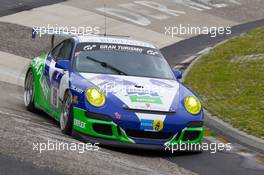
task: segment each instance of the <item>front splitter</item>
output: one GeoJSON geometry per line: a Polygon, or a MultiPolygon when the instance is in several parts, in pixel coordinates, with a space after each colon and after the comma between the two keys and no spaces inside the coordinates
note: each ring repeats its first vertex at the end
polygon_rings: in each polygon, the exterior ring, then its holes
{"type": "Polygon", "coordinates": [[[99,143],[100,145],[107,146],[111,146],[117,148],[122,148],[135,149],[146,150],[161,151],[165,151],[166,146],[160,145],[141,144],[128,143],[119,141],[117,140],[109,139],[105,139],[89,136],[78,132],[73,130],[72,132],[72,136],[77,139],[86,143],[99,143]]]}

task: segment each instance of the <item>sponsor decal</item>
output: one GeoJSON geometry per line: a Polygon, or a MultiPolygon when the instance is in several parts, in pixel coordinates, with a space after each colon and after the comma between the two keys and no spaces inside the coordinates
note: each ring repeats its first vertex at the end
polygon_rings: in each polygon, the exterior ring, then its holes
{"type": "Polygon", "coordinates": [[[154,121],[155,120],[145,119],[141,119],[140,122],[141,122],[140,129],[143,130],[153,130],[153,126],[152,125],[154,121]]]}
{"type": "Polygon", "coordinates": [[[158,132],[162,130],[164,126],[163,121],[159,120],[143,119],[140,120],[141,123],[140,128],[141,130],[156,131],[158,132]]]}
{"type": "Polygon", "coordinates": [[[51,104],[56,108],[54,109],[58,109],[58,105],[60,104],[58,104],[59,92],[59,88],[61,80],[63,76],[63,74],[58,71],[54,71],[52,75],[51,82],[52,86],[51,87],[51,104]]]}
{"type": "Polygon", "coordinates": [[[116,119],[119,120],[120,120],[121,116],[118,112],[115,112],[114,114],[116,119]]]}
{"type": "Polygon", "coordinates": [[[73,98],[73,102],[77,104],[78,104],[78,96],[74,95],[73,98]]]}
{"type": "Polygon", "coordinates": [[[161,98],[157,92],[149,90],[141,89],[129,89],[131,90],[127,90],[127,93],[131,102],[148,103],[148,104],[152,103],[157,104],[163,104],[161,98]]]}
{"type": "Polygon", "coordinates": [[[44,80],[46,80],[43,73],[44,72],[44,68],[42,62],[42,60],[36,60],[36,64],[34,65],[36,69],[36,73],[39,78],[39,82],[44,95],[47,100],[48,96],[49,87],[46,81],[44,80]]]}
{"type": "Polygon", "coordinates": [[[117,112],[114,113],[115,118],[115,122],[120,123],[122,122],[121,118],[121,114],[117,112]]]}
{"type": "Polygon", "coordinates": [[[114,44],[127,45],[131,46],[146,47],[151,48],[155,48],[154,46],[148,43],[146,43],[141,41],[131,40],[116,38],[112,38],[108,37],[106,38],[100,37],[83,37],[85,38],[80,38],[81,40],[81,42],[90,42],[97,43],[114,44]]]}
{"type": "Polygon", "coordinates": [[[164,126],[163,121],[159,120],[154,120],[153,124],[152,125],[153,129],[156,131],[161,131],[162,130],[164,126]]]}
{"type": "Polygon", "coordinates": [[[81,89],[73,85],[71,87],[72,90],[78,92],[76,93],[82,94],[84,91],[81,89]]]}
{"type": "Polygon", "coordinates": [[[143,49],[144,48],[130,46],[118,45],[114,45],[102,44],[104,45],[100,45],[100,49],[103,50],[113,50],[120,51],[133,52],[142,53],[143,49]]]}
{"type": "Polygon", "coordinates": [[[81,128],[85,128],[86,127],[86,123],[81,121],[77,119],[74,119],[74,125],[80,127],[81,128]]]}
{"type": "Polygon", "coordinates": [[[57,89],[53,87],[51,91],[51,104],[56,108],[58,108],[58,89],[57,89]]]}
{"type": "Polygon", "coordinates": [[[131,102],[147,103],[162,104],[161,98],[159,97],[145,96],[131,95],[133,96],[129,96],[131,102]]]}
{"type": "Polygon", "coordinates": [[[84,46],[83,50],[86,51],[93,50],[94,47],[95,49],[96,45],[94,44],[90,45],[88,45],[84,46]]]}
{"type": "Polygon", "coordinates": [[[94,43],[88,42],[86,43],[82,43],[78,44],[76,49],[75,56],[77,56],[79,55],[81,51],[108,51],[127,52],[131,52],[148,55],[151,56],[160,57],[160,53],[157,48],[146,47],[135,45],[116,44],[114,43],[94,43]]]}
{"type": "Polygon", "coordinates": [[[158,93],[149,89],[142,89],[128,88],[127,90],[127,94],[130,95],[143,95],[141,96],[146,95],[154,96],[158,97],[159,95],[158,93]]]}
{"type": "Polygon", "coordinates": [[[159,54],[158,51],[152,50],[147,50],[147,54],[152,55],[154,56],[159,54]]]}
{"type": "Polygon", "coordinates": [[[63,76],[63,73],[61,73],[58,71],[54,71],[52,75],[52,81],[51,82],[53,87],[57,88],[58,89],[59,89],[60,83],[63,76]]]}

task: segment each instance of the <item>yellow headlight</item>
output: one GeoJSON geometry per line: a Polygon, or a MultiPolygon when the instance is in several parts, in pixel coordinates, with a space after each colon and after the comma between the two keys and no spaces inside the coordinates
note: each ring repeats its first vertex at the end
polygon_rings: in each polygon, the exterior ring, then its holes
{"type": "Polygon", "coordinates": [[[87,89],[86,92],[86,97],[88,102],[92,105],[96,107],[100,107],[104,105],[105,103],[105,97],[104,93],[103,93],[97,89],[95,88],[89,88],[91,89],[87,89]]]}
{"type": "Polygon", "coordinates": [[[200,101],[195,97],[193,96],[189,96],[185,98],[184,103],[186,110],[190,113],[194,115],[198,114],[201,110],[201,105],[200,101]]]}

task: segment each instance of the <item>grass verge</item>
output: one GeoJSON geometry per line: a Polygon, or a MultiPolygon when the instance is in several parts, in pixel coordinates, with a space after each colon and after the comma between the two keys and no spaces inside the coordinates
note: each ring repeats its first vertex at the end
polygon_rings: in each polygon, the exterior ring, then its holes
{"type": "Polygon", "coordinates": [[[261,138],[264,138],[264,28],[259,28],[236,38],[232,39],[221,45],[215,48],[208,54],[196,62],[186,77],[185,84],[190,87],[199,94],[205,107],[209,112],[243,131],[261,138]]]}

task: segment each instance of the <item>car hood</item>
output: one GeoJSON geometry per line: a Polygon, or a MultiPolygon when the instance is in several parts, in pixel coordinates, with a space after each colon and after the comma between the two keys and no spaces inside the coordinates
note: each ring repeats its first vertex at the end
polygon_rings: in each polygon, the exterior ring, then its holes
{"type": "Polygon", "coordinates": [[[156,111],[167,112],[175,112],[175,109],[179,94],[179,83],[175,80],[171,80],[151,78],[144,77],[128,76],[115,75],[103,74],[85,73],[81,73],[81,76],[98,87],[106,94],[108,100],[112,100],[108,98],[115,97],[119,100],[115,100],[115,103],[119,103],[116,105],[122,105],[123,108],[138,110],[156,111]]]}

